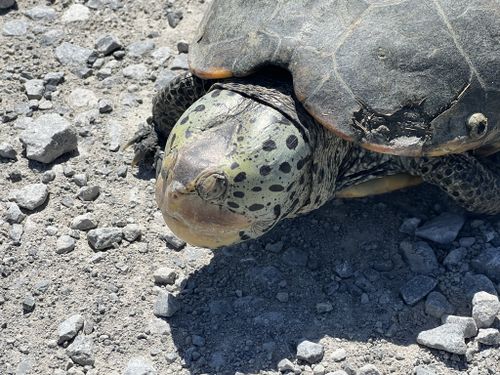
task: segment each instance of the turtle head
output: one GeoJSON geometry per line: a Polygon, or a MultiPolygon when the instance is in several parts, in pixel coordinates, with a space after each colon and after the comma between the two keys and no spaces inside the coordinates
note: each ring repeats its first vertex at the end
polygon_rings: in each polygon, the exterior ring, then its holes
{"type": "Polygon", "coordinates": [[[306,166],[311,155],[311,147],[302,135],[298,127],[282,113],[267,104],[225,89],[215,89],[198,100],[184,113],[171,132],[166,144],[165,155],[157,181],[156,200],[170,229],[179,237],[193,245],[211,248],[218,248],[261,236],[283,218],[292,216],[305,202],[309,196],[308,171],[306,166]]]}

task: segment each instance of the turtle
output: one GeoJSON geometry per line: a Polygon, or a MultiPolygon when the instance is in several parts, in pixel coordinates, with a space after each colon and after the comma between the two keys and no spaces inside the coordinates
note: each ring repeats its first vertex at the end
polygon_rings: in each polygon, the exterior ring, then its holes
{"type": "Polygon", "coordinates": [[[189,71],[172,80],[153,98],[152,121],[134,137],[137,161],[159,144],[164,147],[156,182],[156,200],[167,224],[174,234],[192,245],[217,248],[260,237],[282,220],[310,212],[336,197],[359,197],[387,192],[425,182],[437,185],[462,207],[474,213],[495,214],[500,213],[500,178],[496,156],[500,143],[500,8],[497,0],[282,0],[276,1],[212,0],[189,50],[189,71]]]}

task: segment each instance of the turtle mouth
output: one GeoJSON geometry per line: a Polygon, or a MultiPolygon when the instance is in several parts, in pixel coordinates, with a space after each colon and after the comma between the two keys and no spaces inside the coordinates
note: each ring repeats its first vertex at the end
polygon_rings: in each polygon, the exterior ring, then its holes
{"type": "Polygon", "coordinates": [[[168,227],[176,236],[194,246],[204,247],[213,249],[234,244],[242,241],[242,234],[251,230],[252,224],[247,218],[217,205],[206,202],[195,192],[184,187],[180,188],[177,183],[158,178],[156,185],[156,200],[168,227]]]}

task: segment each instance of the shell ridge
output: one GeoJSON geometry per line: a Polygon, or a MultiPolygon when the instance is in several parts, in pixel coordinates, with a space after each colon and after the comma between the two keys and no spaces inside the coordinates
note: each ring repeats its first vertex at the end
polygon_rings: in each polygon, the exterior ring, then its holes
{"type": "Polygon", "coordinates": [[[486,85],[483,79],[474,65],[472,61],[459,42],[457,35],[452,26],[450,22],[441,5],[440,0],[432,0],[437,10],[439,15],[446,26],[455,45],[460,53],[465,59],[470,68],[474,73],[479,83],[483,89],[487,86],[486,85]]]}

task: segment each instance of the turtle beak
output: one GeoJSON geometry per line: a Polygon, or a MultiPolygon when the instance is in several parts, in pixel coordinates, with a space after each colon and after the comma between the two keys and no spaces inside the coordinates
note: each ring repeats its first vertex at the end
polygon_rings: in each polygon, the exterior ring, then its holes
{"type": "Polygon", "coordinates": [[[170,154],[165,157],[162,167],[162,172],[158,177],[156,184],[156,201],[162,212],[165,222],[174,234],[191,245],[210,248],[216,248],[233,244],[241,241],[240,232],[250,230],[251,222],[244,216],[230,211],[225,207],[213,203],[213,199],[224,193],[225,182],[223,173],[214,172],[206,169],[200,172],[199,165],[192,156],[194,150],[183,150],[178,155],[170,154]]]}

